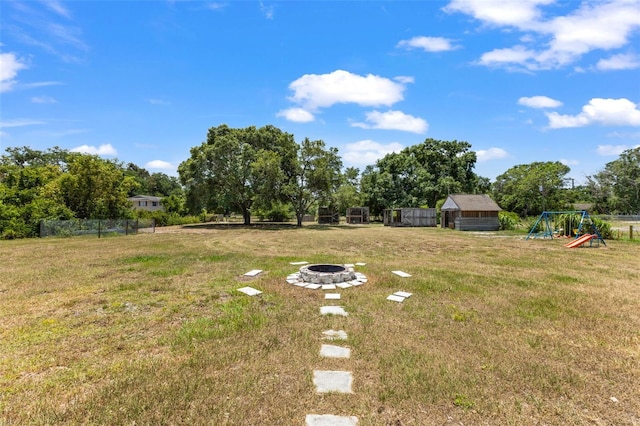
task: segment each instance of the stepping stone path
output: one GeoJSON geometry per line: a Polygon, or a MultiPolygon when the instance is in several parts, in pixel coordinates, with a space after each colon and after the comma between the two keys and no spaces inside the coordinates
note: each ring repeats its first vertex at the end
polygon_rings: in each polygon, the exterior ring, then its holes
{"type": "MultiPolygon", "coordinates": [[[[333,392],[349,394],[353,392],[352,389],[353,378],[352,373],[348,371],[318,370],[313,370],[313,382],[316,388],[316,392],[320,394],[324,393],[333,392]]],[[[354,416],[341,416],[330,414],[308,414],[305,420],[307,426],[356,426],[358,422],[358,418],[354,416]]],[[[324,358],[350,358],[351,354],[350,348],[333,344],[321,344],[320,351],[320,356],[324,358]]],[[[347,333],[343,330],[327,330],[321,333],[324,340],[335,342],[340,341],[346,341],[348,337],[347,333]]],[[[348,314],[342,306],[320,306],[320,315],[329,315],[348,316],[348,314]]],[[[325,293],[325,300],[340,300],[340,294],[338,293],[325,293]]],[[[339,283],[332,287],[345,288],[353,286],[351,283],[339,283]]],[[[364,284],[360,280],[357,285],[364,284]]]]}

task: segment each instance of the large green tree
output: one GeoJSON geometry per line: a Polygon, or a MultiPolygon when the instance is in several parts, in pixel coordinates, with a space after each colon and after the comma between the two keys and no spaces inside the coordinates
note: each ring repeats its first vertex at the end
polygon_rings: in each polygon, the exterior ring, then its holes
{"type": "Polygon", "coordinates": [[[57,181],[63,174],[66,169],[66,161],[69,153],[57,147],[44,151],[34,150],[28,147],[14,147],[6,149],[6,154],[0,157],[0,238],[17,238],[37,236],[39,231],[39,223],[41,219],[68,219],[73,217],[73,212],[60,200],[57,188],[57,181]]]}
{"type": "Polygon", "coordinates": [[[279,191],[273,178],[265,180],[265,167],[257,167],[257,163],[268,163],[271,170],[267,176],[277,175],[279,169],[287,176],[292,174],[291,167],[296,151],[296,145],[292,135],[282,131],[274,126],[238,128],[231,128],[225,125],[209,128],[206,141],[199,146],[192,148],[190,158],[180,164],[178,171],[180,180],[186,191],[187,207],[191,213],[197,214],[203,211],[235,211],[241,213],[245,224],[250,224],[252,206],[257,202],[263,204],[268,197],[275,199],[279,191]]]}
{"type": "Polygon", "coordinates": [[[128,163],[125,170],[125,174],[134,178],[138,185],[134,187],[129,195],[131,196],[139,194],[149,195],[163,197],[167,197],[171,195],[181,195],[182,189],[178,178],[158,172],[151,173],[144,168],[140,167],[133,163],[128,163]]]}
{"type": "Polygon", "coordinates": [[[293,165],[290,169],[290,175],[286,177],[286,182],[282,189],[283,195],[292,205],[296,215],[298,226],[302,226],[303,217],[314,203],[323,200],[329,200],[340,184],[340,171],[342,167],[342,163],[336,148],[327,148],[322,140],[310,140],[306,137],[298,148],[297,156],[293,160],[293,165]]]}
{"type": "Polygon", "coordinates": [[[539,214],[545,210],[564,210],[570,207],[570,203],[563,191],[565,176],[571,171],[567,165],[557,162],[536,162],[529,164],[516,165],[497,177],[494,183],[494,199],[505,210],[515,212],[524,217],[539,214]]]}
{"type": "Polygon", "coordinates": [[[588,187],[592,195],[596,201],[596,206],[598,210],[614,213],[629,214],[640,214],[640,147],[632,149],[625,150],[617,160],[607,163],[603,170],[588,178],[588,187]]]}
{"type": "Polygon", "coordinates": [[[367,166],[361,180],[361,188],[365,204],[370,207],[372,214],[380,214],[384,208],[405,207],[435,206],[437,201],[453,193],[476,193],[480,180],[473,171],[476,160],[476,153],[470,150],[471,146],[468,142],[436,140],[429,138],[420,144],[408,147],[398,153],[389,154],[376,162],[375,166],[367,166]]]}
{"type": "Polygon", "coordinates": [[[341,175],[340,184],[334,195],[335,202],[340,213],[346,212],[348,208],[361,206],[362,204],[360,189],[360,174],[359,169],[352,167],[348,167],[341,175]]]}
{"type": "Polygon", "coordinates": [[[115,161],[105,160],[95,155],[79,154],[70,155],[67,162],[68,170],[57,181],[59,195],[66,206],[74,212],[76,218],[85,219],[108,219],[127,217],[131,215],[130,203],[127,198],[132,188],[137,185],[134,178],[126,175],[121,164],[115,161]]]}

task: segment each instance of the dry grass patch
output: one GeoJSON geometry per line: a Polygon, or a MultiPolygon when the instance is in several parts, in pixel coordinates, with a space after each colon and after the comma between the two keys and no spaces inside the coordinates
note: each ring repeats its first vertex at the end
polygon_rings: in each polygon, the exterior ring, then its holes
{"type": "Polygon", "coordinates": [[[560,241],[534,241],[436,229],[399,229],[373,225],[268,229],[236,227],[158,229],[159,233],[104,239],[77,238],[0,242],[0,414],[5,424],[303,424],[306,413],[328,413],[358,416],[362,425],[423,425],[461,422],[468,424],[640,424],[640,299],[640,259],[633,243],[615,242],[597,249],[565,249],[560,241]],[[283,279],[298,268],[288,263],[302,260],[317,263],[368,263],[360,269],[370,280],[363,286],[340,291],[348,317],[321,317],[318,308],[326,303],[324,293],[290,286],[283,279]],[[355,393],[316,395],[312,381],[313,369],[353,371],[355,393]],[[349,335],[350,359],[324,359],[319,356],[322,330],[343,328],[349,335]],[[388,295],[400,289],[414,294],[401,305],[385,300],[388,295]],[[254,299],[235,291],[246,284],[265,292],[254,299]],[[255,268],[266,271],[254,279],[242,278],[242,274],[255,268]],[[413,275],[405,280],[389,273],[401,269],[413,275]]]}

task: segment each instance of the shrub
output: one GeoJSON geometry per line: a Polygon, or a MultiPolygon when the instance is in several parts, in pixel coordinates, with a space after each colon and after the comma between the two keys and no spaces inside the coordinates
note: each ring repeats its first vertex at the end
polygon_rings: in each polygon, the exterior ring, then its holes
{"type": "Polygon", "coordinates": [[[520,219],[517,213],[512,212],[500,211],[498,215],[499,219],[500,230],[513,230],[517,229],[520,223],[520,219]]]}

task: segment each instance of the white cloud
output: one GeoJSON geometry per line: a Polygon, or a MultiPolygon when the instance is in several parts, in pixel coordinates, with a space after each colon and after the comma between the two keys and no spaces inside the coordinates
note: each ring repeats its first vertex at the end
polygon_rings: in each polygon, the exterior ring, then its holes
{"type": "Polygon", "coordinates": [[[508,157],[508,153],[504,149],[492,147],[486,150],[476,150],[477,162],[483,162],[492,160],[505,158],[508,157]]]}
{"type": "Polygon", "coordinates": [[[556,100],[545,96],[535,96],[531,97],[522,97],[518,99],[518,104],[532,108],[556,108],[562,106],[562,102],[556,100]]]}
{"type": "Polygon", "coordinates": [[[162,99],[152,98],[153,99],[148,99],[148,102],[153,105],[170,105],[171,103],[162,99]]]}
{"type": "Polygon", "coordinates": [[[395,152],[399,152],[404,148],[399,142],[394,142],[387,144],[383,144],[370,140],[362,140],[357,142],[348,144],[346,146],[345,152],[341,154],[342,159],[348,164],[356,166],[364,166],[374,164],[378,159],[382,158],[386,155],[395,152]]]}
{"type": "Polygon", "coordinates": [[[0,53],[0,93],[7,92],[11,90],[16,83],[15,78],[20,70],[28,68],[26,64],[19,59],[14,53],[0,53]]]}
{"type": "Polygon", "coordinates": [[[150,169],[172,170],[176,170],[176,166],[168,162],[161,160],[153,160],[148,162],[147,162],[144,167],[150,169]]]}
{"type": "Polygon", "coordinates": [[[580,164],[581,163],[577,160],[561,159],[560,158],[559,162],[567,166],[576,166],[580,164]]]}
{"type": "Polygon", "coordinates": [[[117,155],[116,149],[110,144],[105,144],[98,146],[100,147],[90,146],[85,144],[70,150],[72,152],[77,152],[87,154],[96,155],[113,156],[117,155]]]}
{"type": "Polygon", "coordinates": [[[633,146],[623,145],[598,145],[596,151],[598,155],[605,156],[618,156],[624,151],[630,149],[634,149],[640,147],[640,145],[633,146]]]}
{"type": "Polygon", "coordinates": [[[382,77],[370,74],[362,76],[342,70],[337,70],[331,73],[318,75],[314,74],[305,75],[290,83],[289,88],[295,93],[289,99],[303,107],[306,111],[311,111],[341,103],[353,103],[363,106],[389,106],[403,99],[403,93],[405,89],[406,77],[402,77],[402,81],[398,82],[382,77]]]}
{"type": "Polygon", "coordinates": [[[227,7],[228,3],[212,2],[212,3],[208,3],[206,6],[207,9],[214,11],[218,11],[223,9],[227,7]]]}
{"type": "Polygon", "coordinates": [[[55,85],[60,85],[64,84],[64,83],[56,81],[45,81],[41,82],[36,82],[30,83],[20,84],[20,87],[28,89],[37,88],[55,85]]]}
{"type": "Polygon", "coordinates": [[[281,111],[276,114],[277,117],[283,117],[289,121],[305,123],[306,122],[311,122],[315,120],[315,118],[313,114],[309,112],[302,108],[295,107],[287,109],[281,111]]]}
{"type": "Polygon", "coordinates": [[[70,12],[58,1],[54,0],[48,0],[41,2],[44,4],[50,9],[59,15],[60,15],[66,18],[71,18],[70,12]]]}
{"type": "Polygon", "coordinates": [[[352,127],[358,127],[366,129],[375,129],[398,130],[421,134],[425,133],[428,129],[428,123],[423,119],[398,111],[391,110],[386,112],[373,111],[366,113],[366,119],[367,123],[356,122],[352,123],[352,127]]]}
{"type": "Polygon", "coordinates": [[[619,55],[614,55],[609,58],[599,60],[596,66],[597,69],[602,71],[619,70],[624,70],[640,68],[640,60],[637,55],[629,54],[617,54],[619,55]]]}
{"type": "Polygon", "coordinates": [[[274,9],[275,9],[274,5],[265,5],[264,2],[260,2],[260,9],[266,19],[271,20],[274,18],[274,9]]]}
{"type": "Polygon", "coordinates": [[[417,48],[422,49],[427,52],[437,52],[453,50],[457,48],[457,47],[453,45],[449,39],[438,37],[417,36],[407,40],[402,40],[395,46],[399,48],[412,49],[417,48]]]}
{"type": "MultiPolygon", "coordinates": [[[[590,52],[597,50],[611,50],[620,48],[628,44],[631,34],[640,27],[640,8],[637,0],[614,0],[595,2],[583,1],[577,8],[567,15],[545,19],[541,7],[553,3],[554,0],[454,0],[444,9],[449,12],[459,12],[468,14],[491,26],[502,27],[513,27],[526,33],[525,37],[521,37],[521,42],[527,44],[505,48],[498,48],[482,55],[479,64],[490,66],[501,66],[511,69],[539,70],[559,68],[577,61],[590,52]]],[[[611,66],[605,59],[603,66],[611,66]]]]}
{"type": "Polygon", "coordinates": [[[478,63],[487,66],[508,66],[515,63],[515,64],[528,65],[527,68],[533,68],[534,66],[532,62],[536,57],[536,53],[523,46],[514,46],[516,47],[509,48],[495,49],[489,52],[482,54],[478,63]]]}
{"type": "Polygon", "coordinates": [[[553,3],[556,0],[519,0],[515,1],[511,0],[453,0],[443,9],[448,13],[459,12],[471,15],[475,18],[489,25],[502,26],[528,27],[533,22],[540,18],[541,13],[537,6],[553,3]]]}
{"type": "Polygon", "coordinates": [[[10,120],[4,120],[0,121],[0,128],[15,127],[19,127],[45,124],[45,122],[39,120],[27,119],[14,119],[10,120]]]}
{"type": "Polygon", "coordinates": [[[594,124],[598,124],[606,126],[640,126],[640,111],[637,105],[625,98],[615,99],[609,99],[595,98],[590,100],[588,104],[583,107],[581,113],[575,116],[567,115],[562,115],[556,112],[549,112],[545,113],[549,119],[549,128],[581,127],[594,124]]]}
{"type": "Polygon", "coordinates": [[[37,96],[31,98],[32,103],[41,104],[50,104],[57,103],[57,101],[53,98],[49,96],[37,96]]]}

